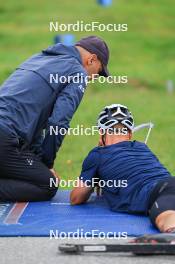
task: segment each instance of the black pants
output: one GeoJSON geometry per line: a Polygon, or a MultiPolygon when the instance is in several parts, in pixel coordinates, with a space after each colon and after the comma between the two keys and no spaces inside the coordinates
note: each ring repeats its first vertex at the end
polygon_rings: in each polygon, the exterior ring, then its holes
{"type": "Polygon", "coordinates": [[[16,202],[37,201],[50,200],[56,193],[58,188],[54,184],[50,185],[50,181],[55,181],[55,178],[50,171],[32,151],[28,148],[23,148],[20,143],[18,137],[11,135],[7,135],[0,127],[0,202],[4,202],[9,201],[16,202]]]}
{"type": "Polygon", "coordinates": [[[149,203],[149,216],[153,224],[156,225],[156,218],[162,213],[166,211],[171,210],[175,211],[175,177],[170,177],[165,180],[159,182],[155,187],[151,194],[150,200],[149,203]]]}

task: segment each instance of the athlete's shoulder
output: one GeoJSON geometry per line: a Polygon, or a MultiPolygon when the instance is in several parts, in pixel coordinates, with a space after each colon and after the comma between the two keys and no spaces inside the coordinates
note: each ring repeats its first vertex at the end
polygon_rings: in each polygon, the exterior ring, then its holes
{"type": "Polygon", "coordinates": [[[100,155],[97,147],[96,147],[92,149],[88,154],[84,160],[83,164],[83,168],[85,169],[89,169],[91,167],[98,165],[99,161],[99,159],[100,155]]]}
{"type": "Polygon", "coordinates": [[[132,145],[132,146],[137,148],[138,147],[142,148],[149,149],[147,145],[143,142],[138,141],[134,140],[135,141],[131,141],[132,145]]]}
{"type": "Polygon", "coordinates": [[[88,156],[93,157],[101,155],[100,154],[100,147],[95,147],[89,151],[88,156]]]}
{"type": "Polygon", "coordinates": [[[147,153],[149,153],[155,156],[155,154],[153,152],[145,143],[137,141],[133,141],[133,145],[135,150],[139,150],[141,152],[149,154],[147,153]]]}

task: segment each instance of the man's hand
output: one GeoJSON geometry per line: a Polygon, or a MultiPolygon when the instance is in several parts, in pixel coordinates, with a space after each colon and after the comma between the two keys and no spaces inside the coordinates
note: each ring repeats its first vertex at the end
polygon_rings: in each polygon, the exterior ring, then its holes
{"type": "Polygon", "coordinates": [[[58,178],[60,181],[61,179],[59,175],[55,170],[56,169],[50,169],[50,170],[54,177],[58,178]]]}

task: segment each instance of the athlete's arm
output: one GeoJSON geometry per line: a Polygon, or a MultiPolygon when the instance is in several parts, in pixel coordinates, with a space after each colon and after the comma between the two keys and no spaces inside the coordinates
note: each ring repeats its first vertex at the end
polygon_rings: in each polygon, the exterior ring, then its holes
{"type": "Polygon", "coordinates": [[[81,174],[78,180],[78,182],[77,187],[74,188],[71,193],[70,197],[70,201],[72,205],[81,204],[86,202],[89,198],[97,182],[98,181],[93,181],[96,179],[98,180],[97,174],[98,175],[99,158],[99,154],[97,150],[92,150],[86,158],[83,163],[82,168],[81,174]]]}
{"type": "Polygon", "coordinates": [[[72,191],[70,195],[70,201],[72,205],[76,205],[84,203],[88,200],[90,196],[93,191],[93,188],[91,187],[87,187],[84,182],[78,179],[78,187],[75,187],[72,191]]]}

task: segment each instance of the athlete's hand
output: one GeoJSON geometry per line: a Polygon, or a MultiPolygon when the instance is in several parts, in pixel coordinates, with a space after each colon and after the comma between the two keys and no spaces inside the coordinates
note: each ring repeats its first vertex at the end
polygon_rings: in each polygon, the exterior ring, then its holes
{"type": "Polygon", "coordinates": [[[54,177],[58,178],[60,181],[61,179],[59,175],[55,170],[56,169],[51,168],[53,169],[50,169],[50,170],[54,177]]]}

